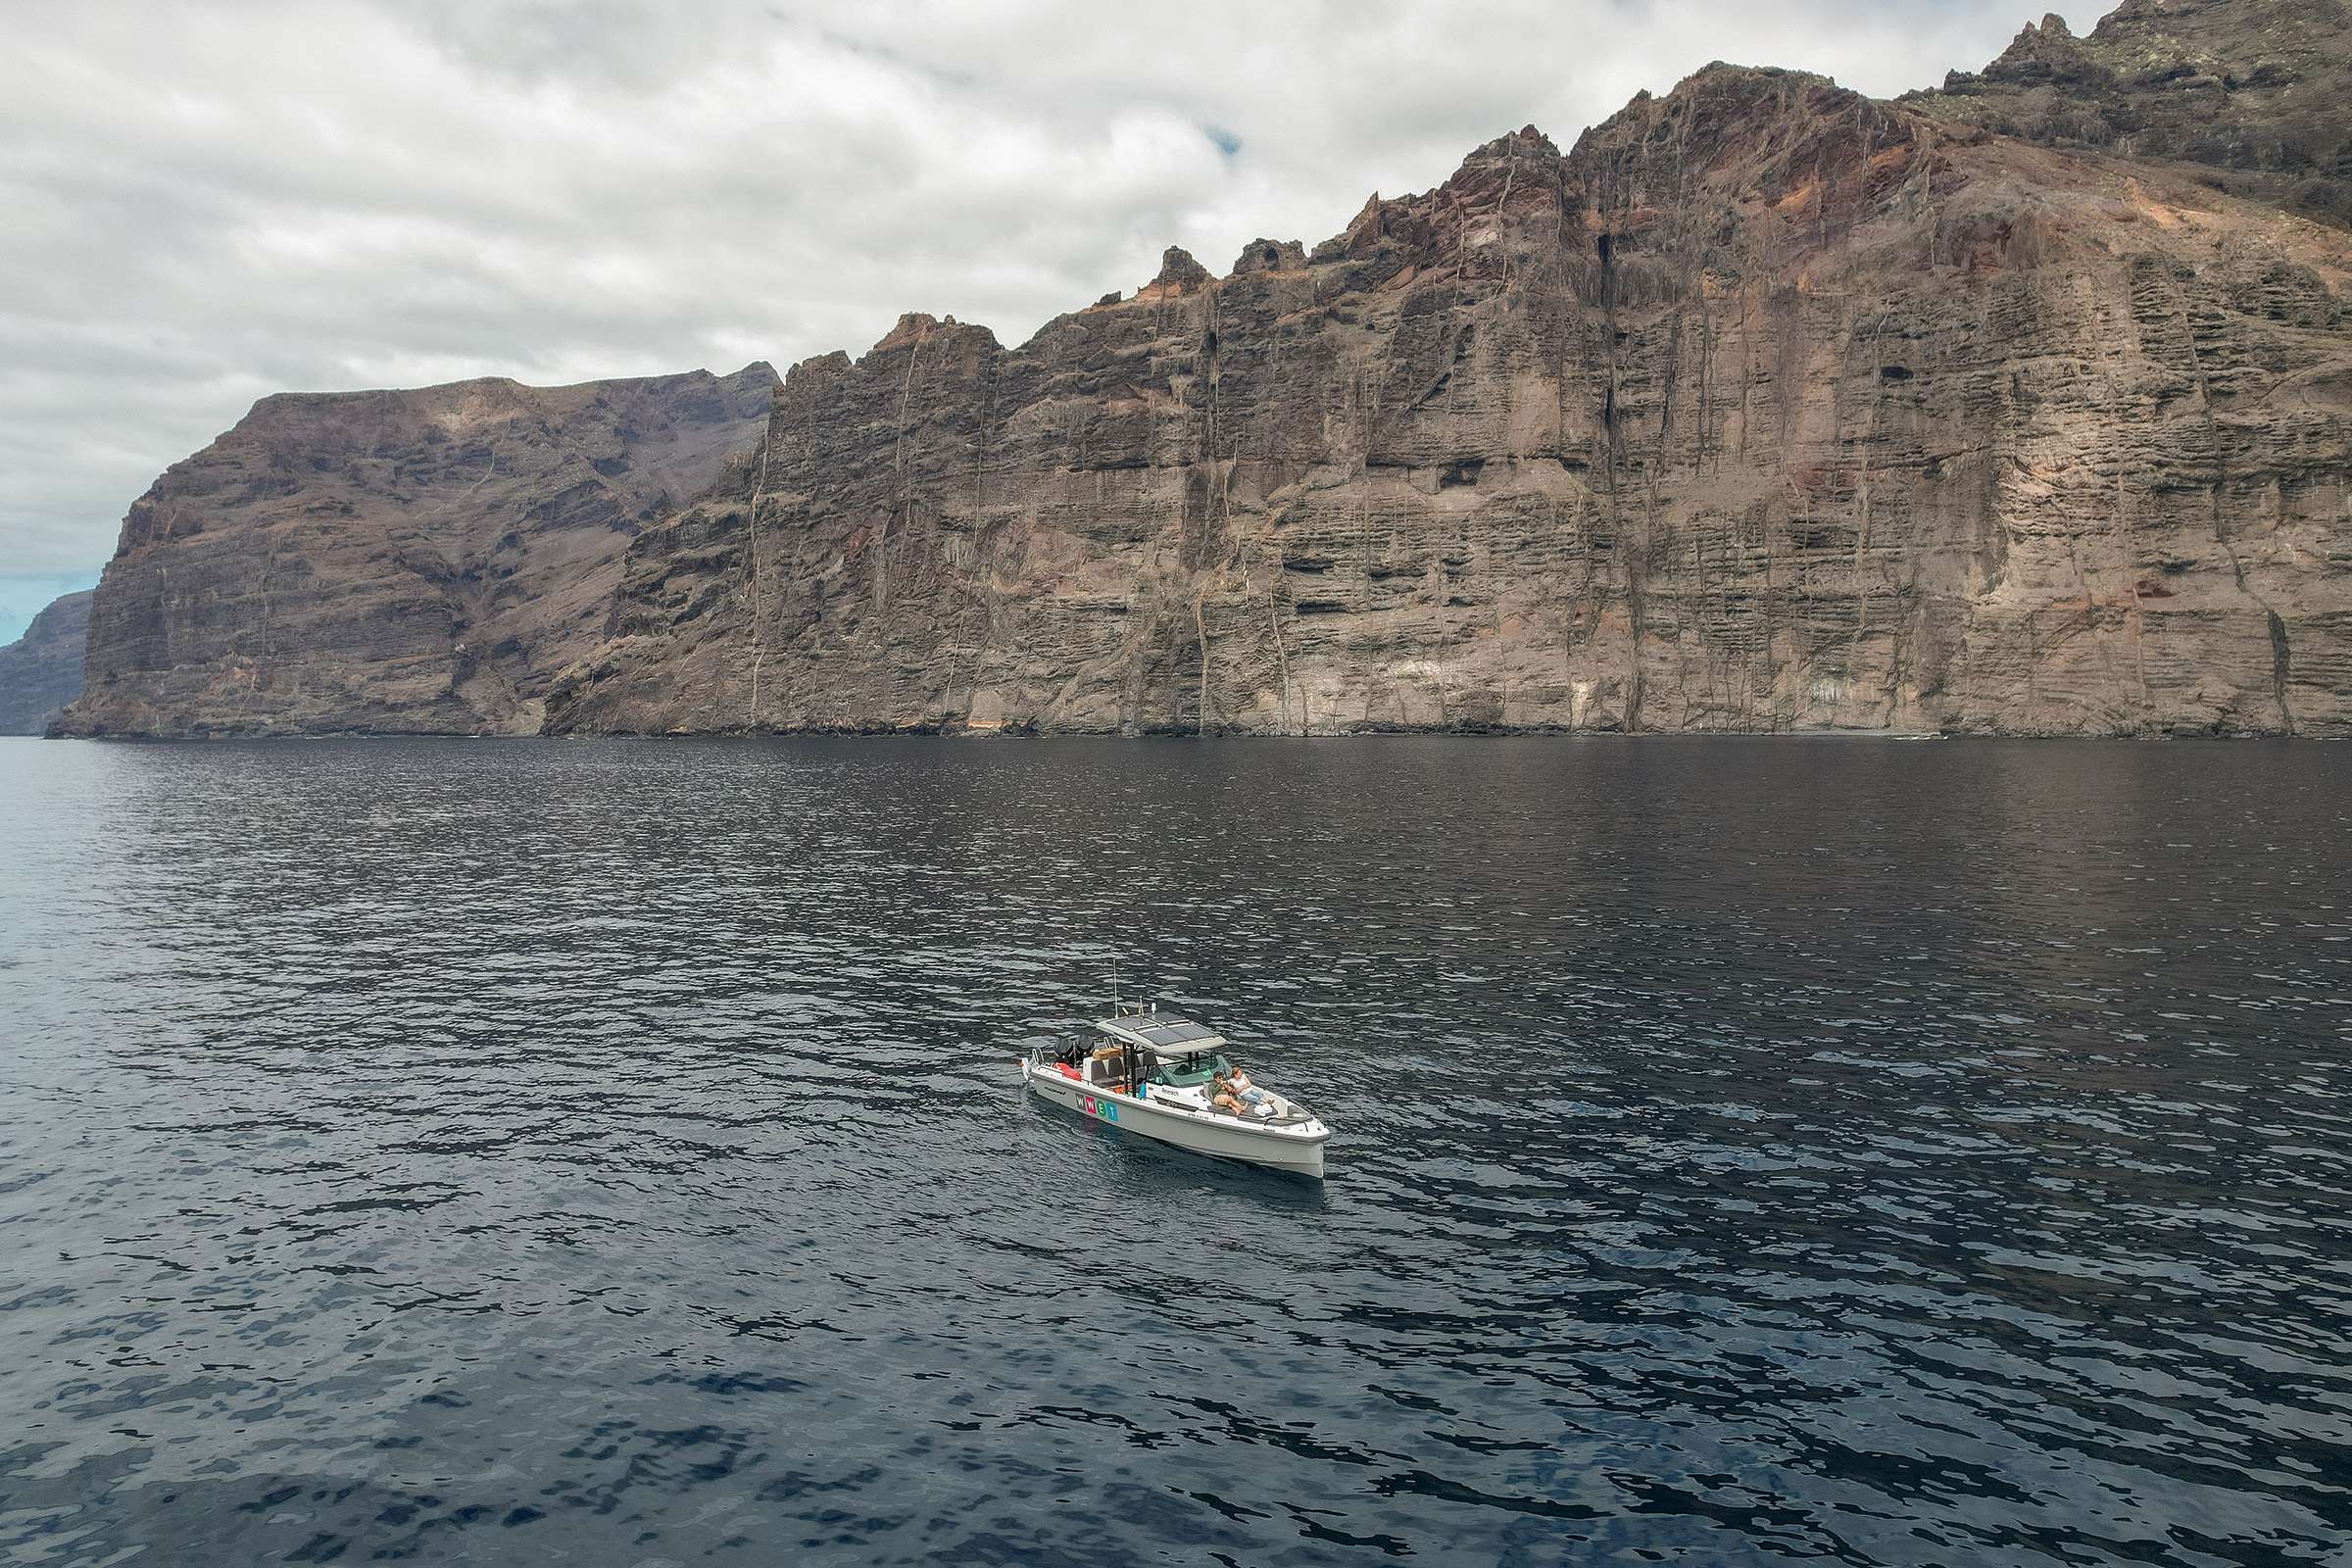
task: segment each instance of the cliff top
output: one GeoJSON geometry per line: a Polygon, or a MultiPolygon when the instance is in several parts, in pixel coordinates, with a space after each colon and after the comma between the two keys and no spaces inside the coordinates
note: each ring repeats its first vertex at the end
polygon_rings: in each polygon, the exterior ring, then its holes
{"type": "Polygon", "coordinates": [[[2081,38],[2055,14],[2023,27],[2004,53],[1978,73],[1952,71],[1939,88],[1905,94],[1898,102],[1937,119],[2052,145],[2091,148],[2228,171],[2208,182],[2341,226],[2352,226],[2352,146],[2342,106],[2352,86],[2352,7],[2339,0],[2128,0],[2081,38]]]}
{"type": "Polygon", "coordinates": [[[662,390],[701,380],[715,384],[765,383],[772,386],[781,379],[766,361],[755,361],[726,375],[702,368],[648,376],[604,378],[572,383],[538,385],[504,376],[481,376],[413,388],[367,388],[321,391],[279,391],[263,395],[250,407],[247,419],[268,411],[333,407],[387,399],[427,407],[494,393],[508,395],[521,401],[566,401],[636,390],[662,390]]]}

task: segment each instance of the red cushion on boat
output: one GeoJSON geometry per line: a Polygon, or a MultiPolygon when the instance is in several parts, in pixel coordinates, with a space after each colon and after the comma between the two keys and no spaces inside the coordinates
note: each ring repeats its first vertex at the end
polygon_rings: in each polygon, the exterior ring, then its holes
{"type": "Polygon", "coordinates": [[[1067,1078],[1074,1080],[1082,1080],[1082,1075],[1078,1070],[1067,1064],[1056,1064],[1058,1071],[1067,1078]]]}

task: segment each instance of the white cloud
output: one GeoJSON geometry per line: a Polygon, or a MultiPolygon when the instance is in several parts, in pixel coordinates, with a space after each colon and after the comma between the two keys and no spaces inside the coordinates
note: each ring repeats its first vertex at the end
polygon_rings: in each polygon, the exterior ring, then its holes
{"type": "Polygon", "coordinates": [[[1050,316],[1149,279],[1168,242],[1221,270],[1256,234],[1313,242],[1338,230],[1375,187],[1390,195],[1439,182],[1474,145],[1532,121],[1565,146],[1584,125],[1717,58],[1816,69],[1878,95],[1932,83],[1997,54],[2027,15],[1989,0],[1470,0],[1463,2],[1202,0],[1148,11],[1078,0],[889,0],[876,4],[432,3],[136,4],[18,2],[0,80],[0,605],[30,597],[5,579],[91,572],[110,554],[121,513],[162,467],[211,439],[267,390],[403,385],[495,372],[544,382],[863,350],[906,309],[956,314],[1018,342],[1050,316]]]}

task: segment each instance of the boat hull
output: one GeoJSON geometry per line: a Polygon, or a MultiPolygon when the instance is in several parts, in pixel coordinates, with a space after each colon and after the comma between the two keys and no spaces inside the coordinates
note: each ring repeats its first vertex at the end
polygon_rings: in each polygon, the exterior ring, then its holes
{"type": "Polygon", "coordinates": [[[1165,1104],[1086,1085],[1025,1060],[1020,1064],[1029,1092],[1086,1118],[1198,1153],[1321,1179],[1324,1175],[1324,1147],[1330,1135],[1327,1129],[1299,1132],[1254,1126],[1229,1115],[1165,1104]]]}

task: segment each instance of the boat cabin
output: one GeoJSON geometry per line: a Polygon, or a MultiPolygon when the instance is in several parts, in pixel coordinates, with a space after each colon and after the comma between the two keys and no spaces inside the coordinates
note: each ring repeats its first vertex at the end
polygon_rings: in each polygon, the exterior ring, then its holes
{"type": "Polygon", "coordinates": [[[1134,1094],[1136,1084],[1183,1090],[1202,1089],[1217,1072],[1232,1070],[1224,1052],[1226,1038],[1204,1025],[1154,1009],[1095,1021],[1096,1036],[1065,1036],[1051,1057],[1083,1083],[1124,1094],[1134,1094]]]}

